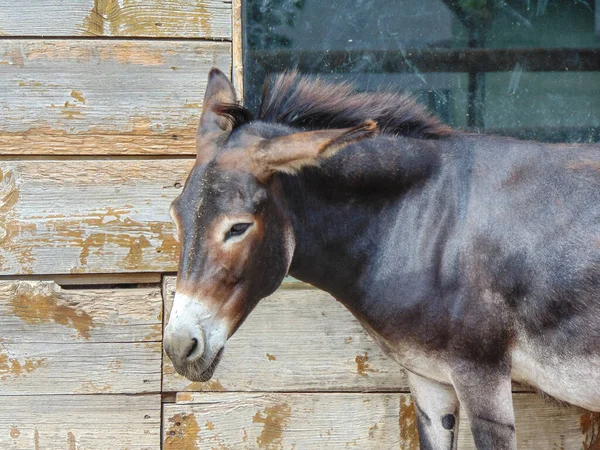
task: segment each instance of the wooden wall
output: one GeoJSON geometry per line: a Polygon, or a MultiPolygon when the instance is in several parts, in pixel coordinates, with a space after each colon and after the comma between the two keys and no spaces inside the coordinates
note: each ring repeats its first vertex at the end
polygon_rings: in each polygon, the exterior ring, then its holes
{"type": "MultiPolygon", "coordinates": [[[[349,312],[324,293],[292,281],[262,302],[231,341],[213,381],[194,384],[176,374],[162,351],[162,330],[172,302],[178,245],[167,207],[179,193],[194,157],[194,137],[208,69],[214,65],[234,75],[237,88],[241,91],[240,1],[200,0],[30,0],[18,3],[0,0],[0,449],[345,449],[417,449],[415,418],[403,371],[380,352],[349,312]]],[[[520,448],[593,449],[600,446],[599,416],[545,404],[535,395],[522,390],[515,393],[520,448]]],[[[463,421],[460,449],[473,449],[467,422],[463,421]]]]}

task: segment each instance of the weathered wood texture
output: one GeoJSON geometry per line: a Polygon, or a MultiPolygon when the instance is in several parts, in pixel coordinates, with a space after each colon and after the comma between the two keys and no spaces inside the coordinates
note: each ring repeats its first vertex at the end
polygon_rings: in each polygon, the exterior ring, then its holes
{"type": "Polygon", "coordinates": [[[0,161],[0,275],[175,271],[178,251],[175,228],[169,215],[170,202],[179,194],[193,160],[129,160],[125,161],[80,160],[76,161],[0,161]]]}
{"type": "Polygon", "coordinates": [[[232,21],[233,25],[232,46],[232,81],[238,95],[238,99],[243,100],[244,96],[243,73],[243,29],[242,25],[243,15],[243,0],[232,0],[232,21]]]}
{"type": "Polygon", "coordinates": [[[194,138],[209,69],[215,66],[231,74],[231,44],[227,42],[172,41],[70,40],[0,40],[0,155],[154,155],[195,153],[194,138]]]}
{"type": "Polygon", "coordinates": [[[0,0],[0,35],[21,36],[80,36],[165,37],[220,39],[231,39],[231,2],[219,0],[30,0],[18,3],[7,0],[0,0]]]}
{"type": "MultiPolygon", "coordinates": [[[[368,394],[346,393],[293,394],[289,393],[180,393],[177,404],[164,405],[163,432],[165,449],[198,448],[267,449],[316,449],[320,448],[337,449],[357,448],[364,449],[418,449],[418,439],[413,405],[408,394],[390,393],[368,394]]],[[[546,404],[534,394],[514,394],[519,449],[590,449],[600,444],[597,431],[600,424],[599,416],[546,404]]],[[[473,450],[474,446],[467,421],[462,419],[460,426],[459,450],[473,450]]]]}
{"type": "Polygon", "coordinates": [[[20,344],[0,343],[0,402],[4,401],[1,396],[7,395],[94,393],[129,393],[160,392],[161,343],[149,342],[147,343],[91,343],[69,344],[20,344]]]}
{"type": "MultiPolygon", "coordinates": [[[[345,391],[365,391],[408,390],[405,375],[399,365],[385,356],[347,309],[324,292],[314,289],[282,289],[261,302],[238,331],[228,342],[225,353],[212,381],[205,383],[192,383],[175,373],[169,359],[164,356],[163,391],[205,390],[210,391],[322,391],[326,390],[345,391]]],[[[166,277],[164,287],[166,321],[172,306],[175,281],[174,277],[166,277]]]]}
{"type": "Polygon", "coordinates": [[[155,288],[80,290],[62,289],[52,282],[0,282],[0,341],[6,343],[58,343],[91,342],[114,343],[153,342],[162,341],[162,302],[160,288],[155,288]]]}
{"type": "Polygon", "coordinates": [[[160,392],[162,305],[159,288],[87,291],[62,290],[50,282],[0,282],[0,396],[7,395],[93,393],[131,393],[160,392]]]}
{"type": "Polygon", "coordinates": [[[162,274],[158,273],[111,273],[107,274],[83,274],[53,275],[5,276],[0,276],[0,281],[14,281],[23,280],[46,281],[51,281],[61,286],[83,286],[88,287],[96,285],[113,286],[127,285],[131,287],[133,285],[158,284],[162,281],[162,274]]]}
{"type": "Polygon", "coordinates": [[[160,446],[160,422],[161,404],[160,395],[119,396],[111,395],[77,395],[73,396],[36,396],[2,397],[0,401],[0,447],[4,450],[45,450],[49,449],[80,450],[119,450],[132,449],[157,450],[160,446]]]}

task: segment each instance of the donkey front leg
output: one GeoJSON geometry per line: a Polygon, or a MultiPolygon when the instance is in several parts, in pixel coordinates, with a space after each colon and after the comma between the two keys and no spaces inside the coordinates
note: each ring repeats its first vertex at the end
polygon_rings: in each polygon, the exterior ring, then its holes
{"type": "Polygon", "coordinates": [[[517,450],[510,371],[505,368],[489,368],[467,363],[452,372],[451,378],[460,402],[469,421],[476,448],[480,450],[517,450]]]}
{"type": "Polygon", "coordinates": [[[459,403],[457,396],[452,386],[442,384],[407,371],[409,384],[415,407],[421,450],[451,450],[457,448],[456,444],[458,435],[459,403]]]}

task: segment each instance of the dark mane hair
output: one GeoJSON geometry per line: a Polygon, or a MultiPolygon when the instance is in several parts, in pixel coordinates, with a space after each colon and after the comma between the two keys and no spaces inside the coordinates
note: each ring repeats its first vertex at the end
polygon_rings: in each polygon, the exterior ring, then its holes
{"type": "Polygon", "coordinates": [[[312,129],[353,127],[367,120],[377,121],[379,132],[417,138],[440,138],[452,134],[453,130],[429,113],[410,96],[393,92],[383,92],[365,93],[357,92],[349,83],[331,83],[312,76],[301,76],[294,71],[283,73],[277,77],[272,85],[266,82],[257,119],[265,121],[312,129]]]}
{"type": "MultiPolygon", "coordinates": [[[[258,119],[266,122],[277,123],[308,129],[343,128],[354,127],[368,120],[377,122],[379,132],[416,138],[440,138],[455,133],[452,129],[427,112],[411,96],[393,92],[383,92],[365,93],[357,92],[349,83],[331,83],[312,76],[300,75],[294,71],[281,73],[272,85],[266,81],[259,110],[258,119]]],[[[252,114],[245,108],[236,104],[223,104],[218,106],[218,113],[227,118],[235,128],[252,120],[252,114]]]]}

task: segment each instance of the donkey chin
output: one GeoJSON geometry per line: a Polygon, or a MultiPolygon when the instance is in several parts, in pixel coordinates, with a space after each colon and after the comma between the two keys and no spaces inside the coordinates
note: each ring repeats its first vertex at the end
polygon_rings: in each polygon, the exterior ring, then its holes
{"type": "Polygon", "coordinates": [[[216,355],[208,365],[205,358],[201,357],[194,361],[183,363],[185,364],[179,365],[173,364],[175,369],[178,373],[191,381],[200,382],[205,382],[211,379],[220,361],[225,348],[223,346],[217,353],[216,355]]]}

